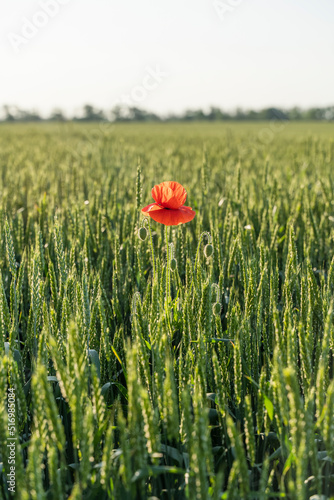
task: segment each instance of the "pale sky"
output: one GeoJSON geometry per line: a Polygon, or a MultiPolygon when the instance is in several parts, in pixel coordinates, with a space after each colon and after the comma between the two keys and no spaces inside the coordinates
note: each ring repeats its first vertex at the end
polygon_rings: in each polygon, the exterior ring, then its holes
{"type": "Polygon", "coordinates": [[[57,106],[72,114],[86,102],[109,111],[118,101],[160,113],[179,112],[191,108],[208,108],[211,104],[230,111],[238,107],[257,109],[268,106],[290,107],[296,105],[303,107],[334,105],[334,0],[78,0],[2,0],[0,7],[0,106],[7,104],[48,113],[57,106]]]}

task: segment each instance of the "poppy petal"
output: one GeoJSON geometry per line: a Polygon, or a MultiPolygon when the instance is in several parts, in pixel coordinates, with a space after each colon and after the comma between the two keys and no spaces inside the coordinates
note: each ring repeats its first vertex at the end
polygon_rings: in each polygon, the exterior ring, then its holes
{"type": "Polygon", "coordinates": [[[149,214],[151,211],[162,210],[163,210],[163,207],[160,206],[156,203],[152,203],[148,205],[141,210],[145,215],[149,214]]]}
{"type": "Polygon", "coordinates": [[[152,196],[155,201],[160,205],[166,208],[173,209],[177,209],[183,205],[186,201],[187,193],[183,186],[175,181],[168,181],[155,186],[152,190],[152,196]]]}
{"type": "Polygon", "coordinates": [[[170,226],[177,225],[189,222],[194,218],[196,213],[189,207],[183,206],[177,209],[167,209],[163,208],[159,210],[154,209],[147,212],[150,217],[157,222],[165,225],[170,226]]]}

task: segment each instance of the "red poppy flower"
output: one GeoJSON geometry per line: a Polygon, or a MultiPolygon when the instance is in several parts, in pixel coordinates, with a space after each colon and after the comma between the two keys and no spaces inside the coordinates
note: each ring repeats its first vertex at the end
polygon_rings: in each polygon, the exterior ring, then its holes
{"type": "Polygon", "coordinates": [[[149,215],[155,221],[167,226],[183,224],[192,220],[195,216],[195,212],[190,207],[184,206],[187,195],[186,191],[181,184],[173,181],[168,181],[155,186],[152,190],[152,196],[155,202],[143,208],[142,211],[145,215],[149,215]]]}

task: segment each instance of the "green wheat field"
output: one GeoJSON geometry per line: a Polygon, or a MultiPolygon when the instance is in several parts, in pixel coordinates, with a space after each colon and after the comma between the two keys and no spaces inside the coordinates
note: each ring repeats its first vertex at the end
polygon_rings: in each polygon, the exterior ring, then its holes
{"type": "Polygon", "coordinates": [[[334,124],[254,124],[68,124],[0,125],[0,499],[150,499],[155,500],[256,499],[327,500],[334,497],[334,316],[334,124]],[[151,220],[145,221],[140,209],[152,202],[151,189],[156,184],[171,180],[181,183],[188,192],[186,203],[197,212],[193,222],[167,228],[151,220]],[[15,494],[9,488],[10,436],[15,436],[15,494]],[[11,388],[15,393],[15,433],[9,434],[8,399],[11,388]]]}

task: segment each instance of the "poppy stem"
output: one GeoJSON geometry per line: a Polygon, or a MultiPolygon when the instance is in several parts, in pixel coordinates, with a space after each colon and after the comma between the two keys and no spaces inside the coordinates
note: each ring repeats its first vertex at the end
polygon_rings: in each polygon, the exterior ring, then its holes
{"type": "Polygon", "coordinates": [[[155,261],[154,250],[153,241],[151,229],[150,222],[148,222],[149,234],[151,250],[152,258],[153,277],[153,283],[155,280],[155,276],[156,272],[155,265],[155,261]]]}
{"type": "Polygon", "coordinates": [[[168,237],[168,227],[166,224],[165,229],[165,234],[166,254],[167,265],[166,270],[166,302],[167,306],[169,304],[170,294],[170,254],[169,256],[170,251],[168,237]]]}
{"type": "Polygon", "coordinates": [[[174,251],[169,247],[168,236],[168,226],[165,226],[165,234],[166,256],[166,283],[165,302],[165,306],[166,324],[169,331],[170,339],[171,340],[173,335],[171,323],[170,310],[169,305],[171,301],[171,294],[170,271],[170,255],[174,251]]]}

